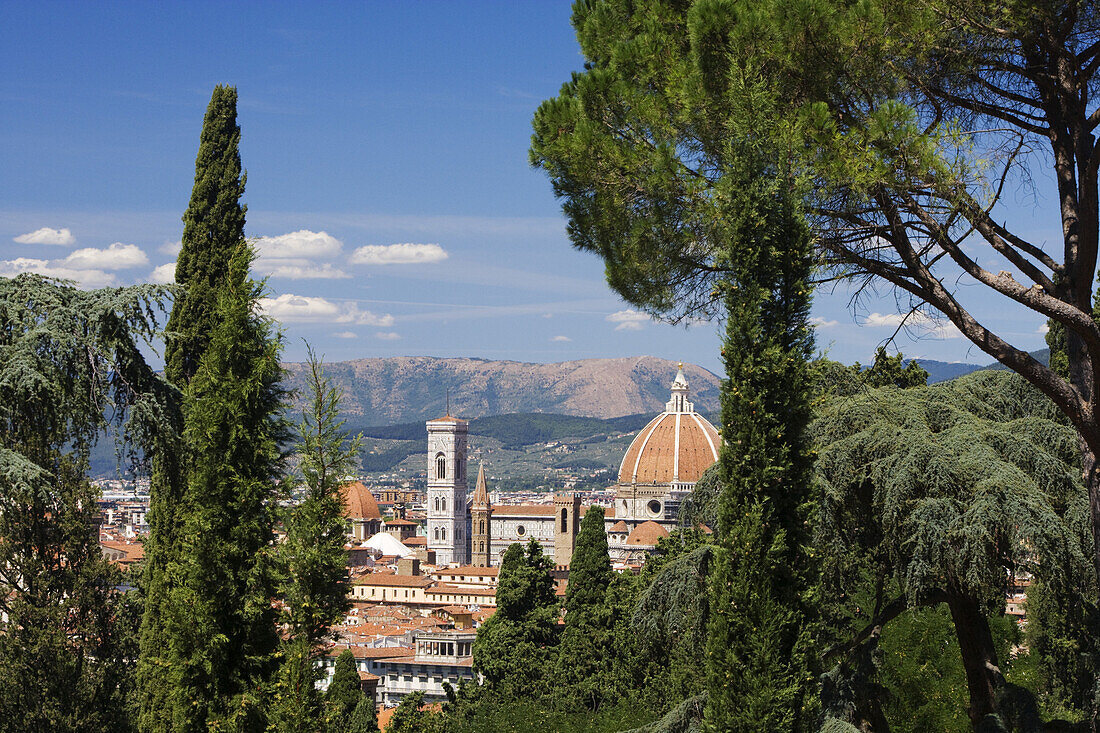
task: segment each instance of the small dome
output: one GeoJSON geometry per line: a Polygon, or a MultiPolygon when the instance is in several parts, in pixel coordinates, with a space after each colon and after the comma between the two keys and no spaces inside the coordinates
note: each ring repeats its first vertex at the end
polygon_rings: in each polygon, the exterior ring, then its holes
{"type": "Polygon", "coordinates": [[[688,385],[681,369],[671,386],[671,399],[666,405],[666,410],[652,420],[636,437],[628,449],[621,464],[618,479],[620,484],[647,484],[695,483],[706,469],[717,461],[721,440],[719,433],[710,422],[694,411],[694,405],[688,399],[688,385]]]}
{"type": "Polygon", "coordinates": [[[356,520],[370,520],[374,519],[381,520],[381,514],[377,503],[371,492],[362,482],[357,481],[345,485],[344,518],[356,520]]]}
{"type": "Polygon", "coordinates": [[[653,521],[646,521],[635,528],[628,536],[626,542],[627,546],[636,546],[655,547],[659,539],[669,537],[669,533],[665,528],[653,521]]]}

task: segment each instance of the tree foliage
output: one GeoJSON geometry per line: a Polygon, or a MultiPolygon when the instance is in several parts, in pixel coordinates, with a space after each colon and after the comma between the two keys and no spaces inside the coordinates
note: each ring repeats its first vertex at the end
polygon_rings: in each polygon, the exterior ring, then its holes
{"type": "MultiPolygon", "coordinates": [[[[331,634],[331,626],[343,618],[349,603],[341,481],[354,466],[359,450],[359,439],[347,440],[339,415],[340,395],[325,375],[323,365],[310,349],[307,403],[296,431],[298,466],[302,482],[300,500],[282,515],[287,537],[278,547],[279,591],[285,610],[281,620],[287,629],[275,693],[283,703],[274,708],[272,716],[281,730],[310,730],[322,717],[320,699],[314,685],[319,673],[316,663],[325,650],[324,643],[331,634]]],[[[298,476],[288,483],[296,486],[298,476]]]]}
{"type": "Polygon", "coordinates": [[[237,123],[237,91],[234,87],[218,85],[214,89],[204,118],[196,161],[194,183],[188,208],[183,216],[184,228],[176,264],[175,281],[186,288],[177,298],[167,327],[169,334],[165,354],[165,373],[172,383],[186,385],[196,373],[212,337],[222,288],[228,275],[228,263],[245,237],[244,229],[247,207],[241,203],[246,181],[239,153],[240,129],[237,123]]]}
{"type": "Polygon", "coordinates": [[[216,324],[198,370],[188,386],[185,437],[191,457],[185,493],[180,508],[179,553],[167,570],[176,582],[165,602],[175,726],[183,730],[198,730],[222,720],[245,731],[264,724],[258,691],[270,677],[277,640],[272,599],[275,593],[273,553],[275,484],[282,472],[282,447],[289,438],[282,416],[284,393],[279,384],[282,373],[278,358],[281,342],[271,331],[271,322],[257,313],[261,287],[247,277],[253,251],[242,241],[233,255],[216,314],[216,324]]]}
{"type": "Polygon", "coordinates": [[[542,553],[540,545],[532,538],[525,549],[518,543],[513,543],[504,554],[498,577],[496,612],[480,627],[473,648],[473,665],[475,670],[484,676],[486,688],[495,696],[504,699],[537,699],[549,692],[548,686],[553,650],[557,640],[557,624],[559,605],[555,595],[550,561],[542,553]]]}
{"type": "Polygon", "coordinates": [[[622,686],[629,683],[630,672],[624,667],[630,663],[631,650],[625,638],[616,638],[616,628],[624,628],[629,620],[633,597],[623,581],[615,579],[607,549],[603,507],[592,505],[584,514],[569,567],[569,584],[565,588],[565,625],[558,648],[558,656],[554,669],[554,696],[568,708],[597,712],[605,704],[614,704],[625,691],[622,686]]]}
{"type": "Polygon", "coordinates": [[[353,654],[350,649],[345,649],[336,659],[333,676],[325,695],[326,718],[328,730],[334,733],[346,733],[353,713],[364,696],[362,692],[361,685],[353,654]]]}
{"type": "MultiPolygon", "coordinates": [[[[819,474],[824,487],[818,536],[825,553],[825,576],[830,598],[844,599],[832,612],[837,620],[851,613],[859,644],[870,638],[865,631],[882,626],[910,606],[948,604],[970,694],[970,716],[975,725],[996,711],[1007,681],[987,616],[1002,611],[1007,573],[1026,570],[1057,584],[1077,585],[1074,606],[1088,605],[1079,592],[1090,587],[1087,501],[1080,480],[1077,437],[1049,402],[1017,377],[1006,372],[977,372],[950,383],[900,391],[886,390],[835,400],[823,409],[812,430],[821,447],[819,474]],[[890,593],[892,581],[901,589],[899,598],[890,593]]],[[[1092,687],[1087,674],[1077,681],[1085,690],[1092,687]]]]}
{"type": "Polygon", "coordinates": [[[0,613],[0,714],[8,731],[87,731],[131,729],[128,708],[137,619],[133,596],[122,592],[123,576],[104,559],[99,548],[97,501],[100,493],[85,477],[90,450],[109,423],[119,428],[124,453],[134,456],[128,447],[155,452],[158,436],[167,437],[164,412],[172,389],[146,364],[139,347],[154,339],[164,289],[151,286],[85,291],[31,274],[0,280],[0,434],[0,613]]]}
{"type": "MultiPolygon", "coordinates": [[[[167,413],[171,435],[184,436],[185,409],[182,396],[201,363],[216,325],[218,305],[230,270],[230,259],[244,241],[245,207],[239,202],[245,188],[239,152],[240,130],[236,121],[237,92],[233,87],[216,86],[204,117],[190,203],[183,217],[184,229],[176,270],[177,288],[165,338],[165,375],[179,390],[167,413]]],[[[142,584],[145,602],[138,676],[141,729],[149,731],[173,731],[171,693],[174,683],[169,677],[167,600],[177,579],[168,570],[182,551],[179,533],[185,522],[180,514],[190,466],[186,442],[166,443],[152,455],[151,495],[149,517],[150,533],[145,543],[146,559],[142,584]]]]}

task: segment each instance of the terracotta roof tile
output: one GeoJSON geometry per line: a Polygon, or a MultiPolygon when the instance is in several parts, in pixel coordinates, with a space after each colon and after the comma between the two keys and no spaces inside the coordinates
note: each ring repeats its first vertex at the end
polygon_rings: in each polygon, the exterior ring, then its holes
{"type": "Polygon", "coordinates": [[[353,581],[353,585],[362,586],[412,587],[425,587],[429,586],[434,582],[431,578],[424,576],[418,576],[376,573],[371,573],[353,581]]]}
{"type": "Polygon", "coordinates": [[[665,538],[669,536],[668,532],[665,528],[653,521],[647,521],[636,527],[628,536],[626,542],[628,546],[643,546],[650,547],[655,546],[660,538],[665,538]]]}

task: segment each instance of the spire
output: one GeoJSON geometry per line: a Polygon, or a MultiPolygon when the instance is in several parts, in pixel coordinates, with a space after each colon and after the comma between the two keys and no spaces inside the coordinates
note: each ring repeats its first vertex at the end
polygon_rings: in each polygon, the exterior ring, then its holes
{"type": "Polygon", "coordinates": [[[490,503],[484,473],[484,467],[483,463],[479,463],[479,470],[475,490],[472,497],[472,505],[488,507],[490,503]]]}
{"type": "Polygon", "coordinates": [[[670,387],[671,391],[670,400],[666,405],[666,412],[673,413],[689,413],[694,412],[694,404],[688,401],[689,391],[689,386],[683,371],[683,362],[678,362],[678,371],[670,387]]]}

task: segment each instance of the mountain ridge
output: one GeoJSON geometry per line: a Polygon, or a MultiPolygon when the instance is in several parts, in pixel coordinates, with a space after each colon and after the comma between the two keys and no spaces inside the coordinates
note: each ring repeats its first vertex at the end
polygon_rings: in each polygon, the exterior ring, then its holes
{"type": "MultiPolygon", "coordinates": [[[[650,356],[574,360],[550,363],[534,363],[466,357],[419,357],[376,357],[325,363],[325,373],[343,393],[342,414],[360,425],[388,425],[419,421],[441,416],[449,409],[454,415],[472,419],[493,415],[540,412],[605,419],[660,412],[669,396],[669,386],[676,374],[677,362],[650,356]]],[[[691,388],[691,397],[700,413],[718,410],[720,378],[708,370],[692,363],[682,365],[691,388]]],[[[297,391],[300,400],[305,386],[306,363],[292,362],[282,364],[287,371],[286,387],[297,391]]]]}

